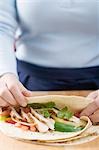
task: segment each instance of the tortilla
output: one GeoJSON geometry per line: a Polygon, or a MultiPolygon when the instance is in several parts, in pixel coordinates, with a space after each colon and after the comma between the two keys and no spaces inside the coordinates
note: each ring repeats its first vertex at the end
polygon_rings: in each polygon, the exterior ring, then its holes
{"type": "Polygon", "coordinates": [[[73,145],[77,145],[93,141],[94,140],[99,137],[99,126],[91,126],[91,127],[86,130],[86,131],[79,135],[71,138],[66,139],[62,140],[64,139],[60,140],[52,141],[42,141],[44,142],[40,141],[27,141],[30,143],[34,143],[46,145],[56,146],[60,146],[73,145]]]}
{"type": "MultiPolygon", "coordinates": [[[[39,144],[56,145],[67,145],[76,144],[74,143],[80,144],[80,143],[89,141],[99,136],[99,131],[97,133],[97,131],[99,128],[99,126],[94,126],[92,126],[92,124],[89,118],[84,116],[80,119],[88,121],[87,122],[87,124],[83,130],[75,132],[60,132],[54,131],[43,133],[38,132],[24,131],[19,128],[18,128],[11,124],[3,122],[0,122],[0,130],[5,134],[8,136],[21,140],[26,141],[36,142],[39,144]],[[93,133],[93,127],[94,127],[94,134],[93,133]],[[81,140],[81,139],[85,139],[86,140],[81,140]],[[91,135],[95,135],[94,136],[90,136],[91,135]],[[90,129],[89,131],[87,130],[90,129]],[[88,135],[89,134],[89,137],[88,135]],[[88,136],[85,136],[86,135],[88,136]]],[[[27,98],[29,104],[32,103],[40,103],[51,102],[55,102],[56,106],[57,107],[61,109],[62,108],[65,106],[66,106],[75,113],[79,112],[85,108],[86,106],[92,102],[93,101],[84,97],[76,96],[70,96],[52,95],[48,95],[46,96],[40,96],[27,98]]]]}

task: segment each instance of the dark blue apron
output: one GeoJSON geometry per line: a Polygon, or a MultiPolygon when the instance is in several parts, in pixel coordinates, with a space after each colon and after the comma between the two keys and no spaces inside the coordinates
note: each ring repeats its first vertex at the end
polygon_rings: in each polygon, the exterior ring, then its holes
{"type": "Polygon", "coordinates": [[[34,65],[27,63],[26,62],[17,60],[17,72],[18,70],[19,79],[26,88],[30,90],[37,91],[46,91],[65,90],[95,90],[99,88],[99,67],[97,66],[98,67],[80,68],[75,68],[71,69],[65,68],[51,68],[34,65]]]}

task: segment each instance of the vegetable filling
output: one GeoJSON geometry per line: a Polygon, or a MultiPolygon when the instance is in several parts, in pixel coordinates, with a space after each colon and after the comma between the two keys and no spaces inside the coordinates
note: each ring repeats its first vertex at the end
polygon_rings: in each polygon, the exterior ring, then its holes
{"type": "Polygon", "coordinates": [[[16,127],[26,131],[29,130],[33,132],[48,132],[52,131],[65,132],[76,132],[82,130],[86,126],[87,122],[83,120],[82,120],[74,115],[74,112],[70,111],[67,106],[61,109],[57,108],[55,103],[53,102],[48,102],[46,103],[32,103],[27,105],[27,107],[12,107],[0,108],[0,121],[2,121],[8,123],[16,125],[14,126],[16,127]]]}

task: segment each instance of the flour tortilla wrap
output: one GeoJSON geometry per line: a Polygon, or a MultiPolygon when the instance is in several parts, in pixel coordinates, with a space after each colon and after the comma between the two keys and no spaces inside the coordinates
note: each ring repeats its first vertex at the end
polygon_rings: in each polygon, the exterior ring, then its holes
{"type": "MultiPolygon", "coordinates": [[[[94,125],[94,130],[91,122],[89,118],[84,116],[80,118],[86,121],[87,123],[85,127],[85,128],[80,131],[72,132],[62,132],[54,131],[43,133],[38,132],[24,131],[19,128],[15,127],[14,125],[3,122],[0,122],[0,130],[5,134],[9,136],[20,140],[27,141],[36,142],[41,144],[54,145],[67,145],[73,143],[73,144],[77,143],[78,144],[82,143],[82,140],[80,140],[84,138],[86,139],[85,142],[97,137],[99,133],[97,131],[97,127],[99,130],[99,127],[95,126],[94,125]],[[94,136],[91,136],[91,138],[87,138],[90,136],[85,136],[86,134],[90,135],[88,134],[93,135],[91,134],[92,132],[94,136]],[[89,131],[87,130],[90,129],[89,131]],[[91,129],[92,127],[92,131],[91,129]],[[80,138],[77,138],[78,137],[80,138]]],[[[55,102],[57,108],[61,109],[62,108],[65,106],[67,106],[71,111],[75,113],[79,112],[85,108],[86,106],[92,102],[92,100],[90,100],[84,97],[76,96],[71,96],[53,95],[48,95],[46,96],[40,96],[27,98],[29,104],[32,103],[40,103],[51,102],[55,102]]]]}

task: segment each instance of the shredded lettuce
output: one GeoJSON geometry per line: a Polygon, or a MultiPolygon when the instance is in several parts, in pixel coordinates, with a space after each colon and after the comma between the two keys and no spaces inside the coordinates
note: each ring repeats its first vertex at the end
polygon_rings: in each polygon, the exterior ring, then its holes
{"type": "Polygon", "coordinates": [[[55,103],[53,102],[48,102],[46,103],[34,103],[28,104],[28,107],[32,107],[34,109],[49,108],[51,108],[55,107],[55,103]]]}
{"type": "Polygon", "coordinates": [[[45,118],[47,118],[51,116],[51,115],[48,110],[42,110],[42,113],[45,118]]]}
{"type": "Polygon", "coordinates": [[[73,115],[73,111],[72,113],[70,110],[69,111],[67,107],[65,107],[59,111],[57,115],[58,118],[65,119],[69,120],[73,115]]]}

